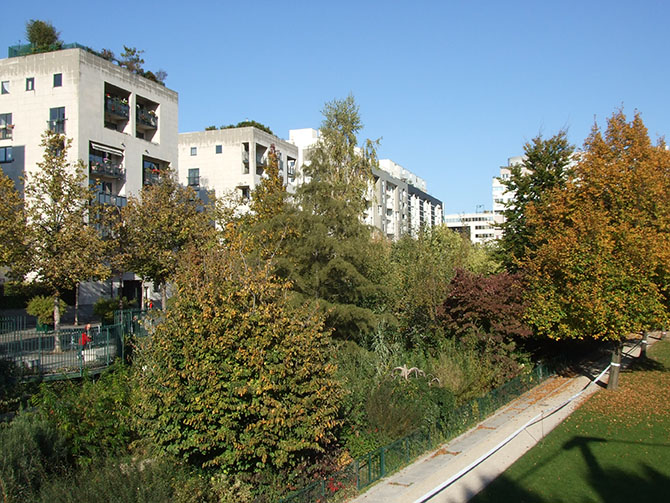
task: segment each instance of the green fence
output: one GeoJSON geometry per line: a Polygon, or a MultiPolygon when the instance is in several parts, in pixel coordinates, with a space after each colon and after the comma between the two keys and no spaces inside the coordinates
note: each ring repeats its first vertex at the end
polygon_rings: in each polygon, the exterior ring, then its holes
{"type": "Polygon", "coordinates": [[[358,491],[407,465],[424,453],[437,446],[458,436],[496,411],[553,374],[544,365],[538,365],[531,373],[514,378],[499,388],[491,391],[482,397],[473,400],[454,410],[450,413],[446,422],[433,427],[417,430],[387,445],[381,447],[354,461],[342,470],[323,480],[317,481],[302,489],[294,492],[282,499],[281,503],[319,503],[342,500],[345,493],[348,497],[354,488],[358,491]]]}
{"type": "Polygon", "coordinates": [[[89,342],[82,344],[82,335],[84,328],[65,328],[57,331],[39,328],[27,328],[26,317],[0,317],[0,359],[12,361],[18,369],[19,376],[24,379],[40,378],[45,379],[62,379],[82,376],[84,372],[95,373],[107,367],[118,357],[122,358],[126,356],[128,338],[133,336],[142,337],[148,335],[154,322],[143,322],[152,318],[144,311],[134,310],[117,312],[115,316],[115,323],[111,325],[93,326],[88,331],[89,342]]]}

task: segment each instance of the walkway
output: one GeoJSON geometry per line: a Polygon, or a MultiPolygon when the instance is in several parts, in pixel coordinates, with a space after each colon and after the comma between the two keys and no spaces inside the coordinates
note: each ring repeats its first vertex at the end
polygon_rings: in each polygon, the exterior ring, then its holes
{"type": "MultiPolygon", "coordinates": [[[[411,465],[378,483],[349,503],[417,503],[425,501],[432,503],[465,503],[505,470],[573,412],[589,396],[606,384],[608,375],[603,375],[597,383],[595,371],[593,376],[582,376],[569,378],[553,377],[523,395],[474,428],[421,458],[411,465]]],[[[624,349],[625,356],[621,365],[626,365],[640,354],[640,345],[629,344],[624,349]]],[[[649,344],[661,339],[661,332],[649,335],[649,344]]],[[[600,370],[607,366],[604,362],[600,370]]]]}

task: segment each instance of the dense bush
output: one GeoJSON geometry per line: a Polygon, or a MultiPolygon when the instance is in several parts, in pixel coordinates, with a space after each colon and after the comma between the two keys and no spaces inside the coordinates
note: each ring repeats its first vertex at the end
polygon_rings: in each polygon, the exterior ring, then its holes
{"type": "MultiPolygon", "coordinates": [[[[29,315],[37,317],[39,323],[47,325],[52,325],[54,321],[54,298],[50,296],[36,296],[31,299],[27,306],[26,311],[29,315]]],[[[61,299],[59,299],[59,309],[61,314],[63,314],[67,308],[67,304],[61,299]]]]}
{"type": "Polygon", "coordinates": [[[68,452],[76,459],[78,464],[84,466],[99,458],[124,454],[135,436],[131,427],[130,406],[130,391],[129,368],[122,364],[116,364],[113,368],[102,375],[99,380],[86,379],[80,384],[69,381],[43,384],[38,392],[31,400],[32,404],[37,407],[40,415],[55,425],[66,439],[68,452]]]}
{"type": "Polygon", "coordinates": [[[125,309],[136,307],[137,303],[135,299],[130,301],[125,297],[121,297],[121,299],[115,298],[99,298],[95,303],[93,307],[93,311],[103,324],[110,325],[114,323],[114,314],[116,310],[125,309]]]}
{"type": "Polygon", "coordinates": [[[32,413],[21,413],[10,424],[0,426],[0,490],[5,502],[33,501],[32,495],[38,492],[43,482],[51,475],[64,472],[67,467],[67,453],[65,436],[53,424],[32,413]]]}

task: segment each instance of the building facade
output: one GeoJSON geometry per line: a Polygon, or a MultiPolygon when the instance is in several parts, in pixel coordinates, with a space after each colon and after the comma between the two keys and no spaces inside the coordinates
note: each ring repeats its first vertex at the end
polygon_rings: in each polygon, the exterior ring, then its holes
{"type": "MultiPolygon", "coordinates": [[[[34,172],[44,153],[40,145],[45,130],[61,133],[73,141],[67,159],[72,163],[82,159],[88,168],[89,184],[95,186],[99,203],[124,207],[130,194],[138,194],[143,185],[156,181],[159,172],[169,167],[177,170],[178,114],[178,94],[164,86],[133,73],[82,48],[71,48],[43,53],[13,56],[0,61],[0,167],[22,190],[21,178],[34,172]]],[[[137,297],[140,281],[129,275],[119,287],[126,296],[137,297]]],[[[86,303],[101,293],[83,290],[81,302],[86,303]]]]}
{"type": "Polygon", "coordinates": [[[472,243],[481,244],[500,238],[501,231],[497,226],[498,218],[493,212],[487,211],[482,212],[453,214],[444,215],[445,225],[454,230],[469,238],[472,243]]]}
{"type": "Polygon", "coordinates": [[[268,154],[273,144],[278,157],[279,171],[289,192],[294,191],[297,182],[296,175],[299,152],[296,146],[255,127],[243,127],[226,129],[184,133],[179,134],[179,183],[203,190],[213,191],[218,198],[235,192],[244,199],[248,199],[251,192],[260,182],[268,162],[268,154]]]}

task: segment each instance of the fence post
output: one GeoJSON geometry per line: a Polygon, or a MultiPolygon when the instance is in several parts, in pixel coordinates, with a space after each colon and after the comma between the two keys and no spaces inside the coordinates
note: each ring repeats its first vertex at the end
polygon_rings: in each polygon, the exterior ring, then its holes
{"type": "Polygon", "coordinates": [[[368,479],[367,483],[370,484],[372,479],[371,465],[371,456],[372,452],[368,453],[368,479]]]}
{"type": "Polygon", "coordinates": [[[386,473],[385,466],[385,447],[381,447],[380,452],[380,478],[384,477],[386,473]]]}
{"type": "Polygon", "coordinates": [[[640,358],[647,358],[648,338],[648,332],[644,330],[643,337],[641,344],[641,347],[640,358]]]}

